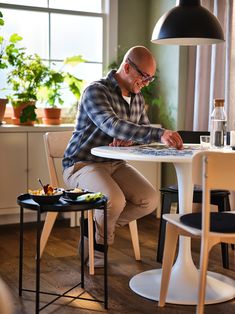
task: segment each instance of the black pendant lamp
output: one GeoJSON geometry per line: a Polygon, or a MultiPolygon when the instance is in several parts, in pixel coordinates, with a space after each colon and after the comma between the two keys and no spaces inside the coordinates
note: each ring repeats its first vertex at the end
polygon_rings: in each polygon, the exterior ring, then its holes
{"type": "Polygon", "coordinates": [[[218,20],[211,12],[201,5],[201,0],[179,0],[176,7],[175,7],[161,17],[157,22],[153,31],[151,42],[158,44],[179,45],[188,46],[192,45],[213,44],[224,42],[224,36],[222,28],[218,20]]]}

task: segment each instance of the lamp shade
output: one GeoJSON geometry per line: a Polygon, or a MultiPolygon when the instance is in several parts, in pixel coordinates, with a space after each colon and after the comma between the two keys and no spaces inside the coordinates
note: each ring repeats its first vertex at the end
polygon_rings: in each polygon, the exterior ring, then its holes
{"type": "Polygon", "coordinates": [[[191,45],[212,44],[224,42],[224,36],[222,28],[217,18],[208,10],[202,6],[200,0],[178,0],[178,5],[162,16],[157,22],[153,31],[151,42],[158,44],[181,45],[191,45]]]}

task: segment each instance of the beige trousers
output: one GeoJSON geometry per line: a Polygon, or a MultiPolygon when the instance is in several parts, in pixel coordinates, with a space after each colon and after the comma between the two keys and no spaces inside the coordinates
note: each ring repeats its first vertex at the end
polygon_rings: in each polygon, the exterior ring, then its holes
{"type": "MultiPolygon", "coordinates": [[[[108,197],[108,207],[107,211],[108,219],[108,245],[112,244],[114,240],[115,227],[123,226],[127,224],[131,221],[142,217],[154,211],[157,206],[157,193],[151,184],[134,168],[124,161],[114,161],[116,162],[93,163],[78,163],[71,167],[66,169],[63,174],[64,180],[68,187],[73,188],[77,187],[94,192],[101,192],[108,197]]],[[[95,211],[96,231],[96,243],[103,244],[103,212],[98,210],[95,211]]]]}

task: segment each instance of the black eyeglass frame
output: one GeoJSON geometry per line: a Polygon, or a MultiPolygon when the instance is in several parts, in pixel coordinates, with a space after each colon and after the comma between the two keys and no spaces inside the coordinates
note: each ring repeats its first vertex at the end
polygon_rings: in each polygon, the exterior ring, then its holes
{"type": "Polygon", "coordinates": [[[129,58],[126,59],[127,63],[129,63],[137,72],[138,73],[142,76],[142,81],[144,82],[148,82],[150,83],[154,81],[156,77],[157,76],[151,76],[146,73],[143,73],[133,61],[129,58]]]}

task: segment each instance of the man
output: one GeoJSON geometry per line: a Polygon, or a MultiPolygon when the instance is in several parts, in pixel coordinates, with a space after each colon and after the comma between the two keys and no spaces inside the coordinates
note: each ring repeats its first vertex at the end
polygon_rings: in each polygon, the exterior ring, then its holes
{"type": "MultiPolygon", "coordinates": [[[[182,140],[177,132],[151,127],[144,109],[144,99],[141,93],[141,89],[153,80],[156,69],[156,63],[150,51],[142,46],[135,46],[126,53],[118,70],[112,70],[105,78],[90,84],[85,90],[81,98],[80,109],[75,129],[64,155],[63,163],[64,171],[63,176],[67,185],[72,188],[78,187],[95,192],[101,192],[108,197],[108,246],[114,242],[115,227],[126,225],[131,221],[149,214],[156,208],[157,202],[156,192],[152,186],[139,172],[122,160],[114,160],[93,156],[90,151],[94,147],[106,145],[117,146],[126,146],[136,143],[149,143],[158,141],[178,149],[182,149],[182,140]]],[[[95,225],[96,229],[95,236],[95,266],[103,266],[102,255],[98,252],[103,251],[103,217],[101,211],[97,210],[95,214],[95,225]]]]}

